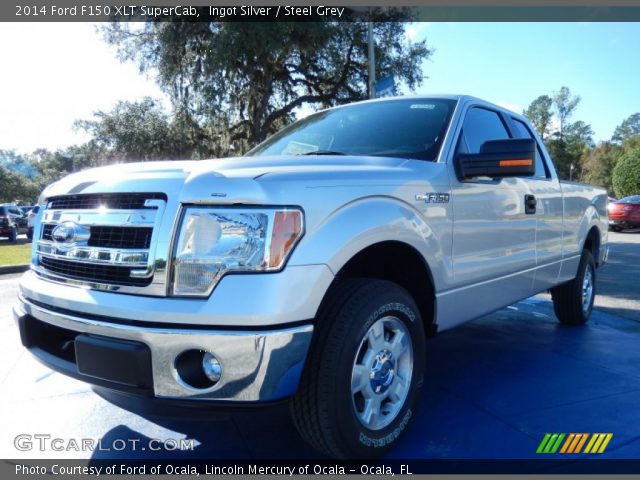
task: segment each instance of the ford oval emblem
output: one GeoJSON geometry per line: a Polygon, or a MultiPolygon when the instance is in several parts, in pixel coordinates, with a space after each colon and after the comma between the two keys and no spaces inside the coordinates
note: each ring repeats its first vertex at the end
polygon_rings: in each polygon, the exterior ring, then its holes
{"type": "Polygon", "coordinates": [[[51,236],[54,241],[58,243],[68,243],[73,242],[76,238],[76,224],[73,222],[65,222],[52,229],[51,236]]]}

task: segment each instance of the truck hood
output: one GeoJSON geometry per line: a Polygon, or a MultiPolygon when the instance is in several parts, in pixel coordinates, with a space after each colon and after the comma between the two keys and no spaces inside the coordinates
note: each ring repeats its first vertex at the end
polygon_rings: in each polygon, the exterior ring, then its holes
{"type": "Polygon", "coordinates": [[[296,179],[300,181],[316,183],[339,182],[344,179],[366,181],[381,179],[389,180],[405,169],[401,168],[407,159],[354,156],[323,156],[310,156],[241,157],[195,161],[171,161],[119,164],[85,170],[68,176],[49,186],[44,193],[45,198],[59,195],[116,192],[164,192],[170,197],[178,197],[182,202],[205,203],[216,197],[217,201],[239,203],[265,202],[266,198],[260,183],[267,179],[296,179]]]}

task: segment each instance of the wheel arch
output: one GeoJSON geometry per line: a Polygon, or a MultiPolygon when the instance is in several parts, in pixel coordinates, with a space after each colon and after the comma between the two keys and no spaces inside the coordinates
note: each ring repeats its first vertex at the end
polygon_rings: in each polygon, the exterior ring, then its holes
{"type": "Polygon", "coordinates": [[[342,280],[349,278],[366,278],[388,280],[407,290],[414,300],[420,312],[425,328],[425,332],[429,335],[434,334],[437,328],[435,323],[436,313],[436,304],[435,289],[432,270],[424,258],[412,245],[394,240],[389,240],[370,245],[356,253],[337,273],[330,289],[336,285],[342,280]]]}

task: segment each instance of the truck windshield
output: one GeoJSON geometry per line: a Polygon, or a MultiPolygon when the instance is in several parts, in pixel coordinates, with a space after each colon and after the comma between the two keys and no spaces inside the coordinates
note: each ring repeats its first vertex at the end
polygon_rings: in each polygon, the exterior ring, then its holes
{"type": "Polygon", "coordinates": [[[455,104],[455,100],[441,99],[403,99],[366,103],[361,103],[324,111],[309,116],[280,131],[250,151],[247,156],[294,155],[354,155],[399,157],[434,161],[437,157],[455,104]]]}

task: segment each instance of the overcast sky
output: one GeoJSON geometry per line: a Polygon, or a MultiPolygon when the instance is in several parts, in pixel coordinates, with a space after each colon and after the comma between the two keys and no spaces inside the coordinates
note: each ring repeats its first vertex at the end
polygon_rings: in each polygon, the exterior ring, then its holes
{"type": "MultiPolygon", "coordinates": [[[[427,79],[417,93],[467,93],[507,106],[519,112],[539,95],[552,93],[564,85],[583,98],[574,118],[592,124],[596,140],[609,139],[616,125],[640,109],[640,23],[618,24],[594,23],[425,23],[411,25],[407,34],[415,40],[425,39],[436,51],[423,67],[427,79]]],[[[3,23],[0,28],[0,149],[13,149],[25,153],[40,147],[58,149],[87,140],[83,135],[72,131],[73,120],[90,118],[95,110],[109,110],[117,100],[136,100],[146,95],[159,99],[163,96],[153,80],[140,74],[135,64],[119,62],[112,47],[108,46],[96,31],[96,25],[85,23],[3,23]]]]}

